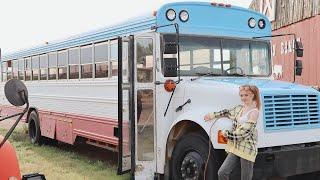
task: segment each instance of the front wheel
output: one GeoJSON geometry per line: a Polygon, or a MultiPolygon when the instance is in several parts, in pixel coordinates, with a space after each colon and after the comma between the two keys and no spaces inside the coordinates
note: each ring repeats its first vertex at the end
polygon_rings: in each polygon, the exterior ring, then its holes
{"type": "Polygon", "coordinates": [[[199,134],[189,134],[179,140],[174,149],[172,156],[170,170],[171,179],[177,180],[184,179],[196,179],[200,180],[204,179],[211,180],[216,180],[218,179],[217,175],[218,169],[220,165],[217,153],[211,148],[211,153],[210,158],[208,162],[207,168],[206,175],[204,175],[204,170],[208,155],[208,144],[209,142],[207,138],[205,138],[199,134]]]}

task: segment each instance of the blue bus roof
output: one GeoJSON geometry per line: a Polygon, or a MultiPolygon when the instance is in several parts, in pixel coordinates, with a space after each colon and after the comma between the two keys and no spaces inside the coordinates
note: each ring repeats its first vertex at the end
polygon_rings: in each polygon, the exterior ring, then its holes
{"type": "MultiPolygon", "coordinates": [[[[177,2],[163,5],[157,12],[157,16],[148,15],[132,19],[122,23],[104,28],[70,37],[66,39],[30,48],[3,55],[2,60],[4,61],[26,57],[78,46],[85,45],[90,43],[113,39],[119,36],[129,35],[144,31],[150,30],[151,27],[157,25],[159,26],[174,23],[179,24],[179,29],[181,34],[187,34],[238,38],[248,38],[271,35],[271,27],[267,17],[252,10],[234,6],[228,7],[224,6],[214,5],[208,2],[177,2]],[[248,25],[248,20],[251,18],[255,18],[258,23],[258,19],[264,19],[266,23],[266,27],[263,29],[256,27],[251,29],[248,25]],[[172,9],[176,12],[177,16],[174,21],[169,21],[166,17],[166,12],[168,9],[172,9]],[[190,19],[186,22],[181,22],[178,16],[182,10],[188,11],[190,19]]],[[[161,33],[175,33],[173,26],[170,27],[160,28],[157,31],[161,33]]]]}

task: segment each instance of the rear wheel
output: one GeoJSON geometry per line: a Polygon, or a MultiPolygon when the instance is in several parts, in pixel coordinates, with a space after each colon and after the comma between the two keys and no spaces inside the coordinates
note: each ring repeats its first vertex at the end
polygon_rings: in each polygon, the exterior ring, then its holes
{"type": "Polygon", "coordinates": [[[216,180],[218,179],[217,175],[218,169],[220,165],[217,153],[216,153],[211,148],[211,153],[210,158],[208,162],[207,168],[206,175],[204,175],[204,171],[208,155],[208,144],[209,142],[207,138],[205,138],[199,134],[189,134],[179,140],[175,147],[173,152],[172,157],[170,168],[170,173],[171,179],[177,180],[180,179],[196,179],[200,180],[204,179],[211,180],[216,180]]]}
{"type": "Polygon", "coordinates": [[[32,144],[36,144],[36,143],[40,144],[41,142],[41,137],[40,124],[39,120],[38,115],[35,111],[32,111],[29,116],[28,121],[28,131],[30,140],[32,144]]]}

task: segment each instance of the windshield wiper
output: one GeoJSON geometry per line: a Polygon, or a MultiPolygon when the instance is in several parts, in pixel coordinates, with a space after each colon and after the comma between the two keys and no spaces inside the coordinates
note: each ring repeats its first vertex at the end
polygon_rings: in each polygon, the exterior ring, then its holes
{"type": "Polygon", "coordinates": [[[248,75],[239,73],[234,73],[228,74],[226,73],[223,75],[227,76],[231,76],[244,77],[248,77],[248,75]]]}
{"type": "Polygon", "coordinates": [[[196,73],[197,75],[201,75],[200,76],[195,78],[191,78],[191,81],[194,81],[203,77],[210,76],[221,76],[221,74],[217,74],[212,72],[208,73],[196,73]]]}

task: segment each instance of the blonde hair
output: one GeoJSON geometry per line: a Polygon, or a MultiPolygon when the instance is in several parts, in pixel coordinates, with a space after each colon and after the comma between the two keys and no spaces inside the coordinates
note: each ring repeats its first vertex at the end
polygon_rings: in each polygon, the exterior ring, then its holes
{"type": "Polygon", "coordinates": [[[261,103],[259,91],[258,87],[254,85],[244,84],[246,85],[242,85],[239,87],[239,91],[242,91],[243,90],[252,92],[254,95],[253,99],[256,103],[256,107],[260,110],[261,103]]]}

